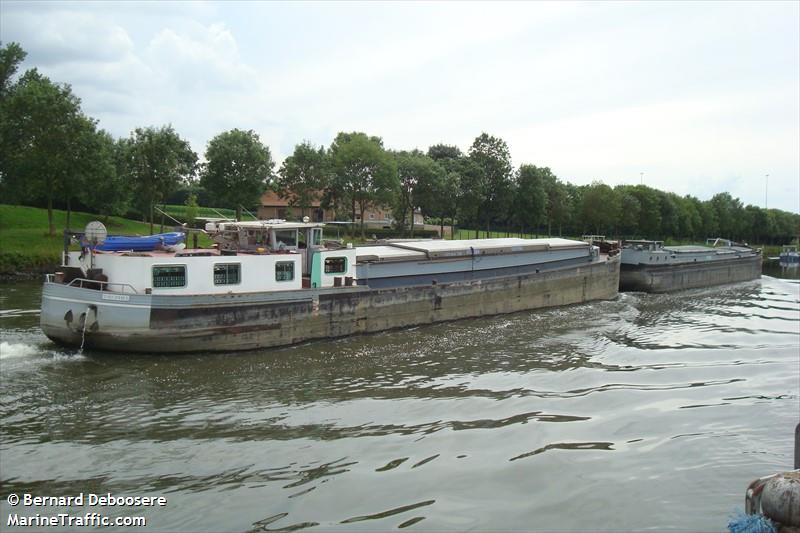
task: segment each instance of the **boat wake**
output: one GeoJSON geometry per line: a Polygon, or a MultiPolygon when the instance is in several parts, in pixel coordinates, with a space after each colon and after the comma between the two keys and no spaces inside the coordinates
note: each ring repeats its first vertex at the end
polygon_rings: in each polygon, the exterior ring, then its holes
{"type": "Polygon", "coordinates": [[[2,342],[0,345],[0,359],[8,359],[25,357],[29,357],[40,353],[39,349],[34,346],[22,343],[14,343],[2,342]]]}
{"type": "Polygon", "coordinates": [[[41,362],[78,361],[87,359],[83,354],[65,351],[50,349],[47,345],[35,344],[30,344],[23,342],[3,342],[0,344],[0,360],[4,361],[3,370],[7,370],[24,368],[28,368],[31,363],[36,364],[41,362]]]}

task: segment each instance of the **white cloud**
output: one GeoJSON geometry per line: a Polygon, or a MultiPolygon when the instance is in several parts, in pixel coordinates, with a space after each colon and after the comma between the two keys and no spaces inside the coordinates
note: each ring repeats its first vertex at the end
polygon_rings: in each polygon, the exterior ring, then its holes
{"type": "Polygon", "coordinates": [[[27,66],[37,65],[55,80],[72,83],[86,110],[115,135],[126,135],[135,127],[170,123],[202,154],[210,137],[233,127],[256,130],[280,160],[304,139],[327,146],[339,130],[363,130],[382,137],[390,148],[423,148],[440,141],[467,147],[482,130],[507,140],[515,162],[550,166],[562,178],[581,183],[600,178],[610,183],[637,182],[641,170],[650,185],[703,197],[727,188],[748,203],[763,203],[763,190],[758,182],[768,171],[779,208],[799,210],[800,64],[797,4],[517,3],[135,3],[20,3],[0,2],[0,33],[5,41],[17,39],[30,54],[27,66]]]}

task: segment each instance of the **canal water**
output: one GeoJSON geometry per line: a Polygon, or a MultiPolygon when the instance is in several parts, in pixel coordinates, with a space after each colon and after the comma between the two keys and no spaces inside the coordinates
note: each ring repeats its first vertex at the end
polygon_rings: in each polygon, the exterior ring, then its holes
{"type": "Polygon", "coordinates": [[[6,495],[66,496],[92,493],[119,496],[165,496],[165,507],[128,506],[94,509],[108,516],[144,516],[151,531],[414,531],[719,531],[743,504],[746,486],[755,478],[793,467],[793,429],[800,419],[800,281],[778,269],[758,281],[668,295],[624,294],[614,301],[443,324],[280,349],[225,354],[145,355],[64,351],[48,341],[37,328],[40,287],[32,282],[0,286],[0,498],[0,519],[4,530],[10,513],[85,514],[87,507],[11,507],[6,495]]]}

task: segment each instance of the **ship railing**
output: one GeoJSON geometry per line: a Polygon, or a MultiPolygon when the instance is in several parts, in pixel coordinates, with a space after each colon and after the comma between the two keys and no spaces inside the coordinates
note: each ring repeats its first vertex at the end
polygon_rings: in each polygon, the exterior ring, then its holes
{"type": "MultiPolygon", "coordinates": [[[[139,294],[137,290],[132,285],[125,283],[112,282],[93,280],[85,278],[75,278],[65,285],[69,287],[84,288],[109,292],[139,294]]],[[[55,283],[55,274],[46,274],[46,282],[55,283]]]]}

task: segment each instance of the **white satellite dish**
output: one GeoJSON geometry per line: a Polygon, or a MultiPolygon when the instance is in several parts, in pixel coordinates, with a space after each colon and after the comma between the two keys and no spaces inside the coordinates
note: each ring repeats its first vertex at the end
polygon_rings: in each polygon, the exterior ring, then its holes
{"type": "Polygon", "coordinates": [[[86,226],[84,232],[86,240],[93,245],[98,245],[103,243],[108,235],[106,227],[100,221],[91,221],[86,226]]]}

